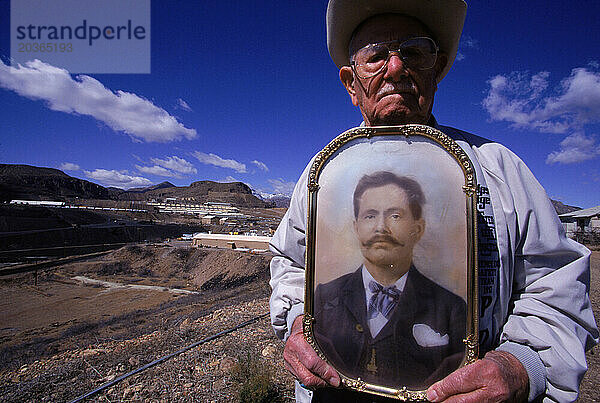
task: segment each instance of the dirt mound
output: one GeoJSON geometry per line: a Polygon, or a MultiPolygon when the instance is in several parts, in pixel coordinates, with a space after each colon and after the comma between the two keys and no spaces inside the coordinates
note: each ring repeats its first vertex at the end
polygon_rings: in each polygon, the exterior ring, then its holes
{"type": "Polygon", "coordinates": [[[261,255],[232,250],[183,247],[164,247],[131,245],[119,249],[107,255],[93,264],[94,268],[87,264],[86,271],[95,272],[100,276],[113,276],[158,277],[166,279],[186,280],[188,288],[207,290],[217,287],[223,289],[237,286],[258,279],[268,277],[271,255],[261,255]]]}
{"type": "Polygon", "coordinates": [[[263,277],[267,278],[269,274],[269,264],[271,259],[271,255],[262,255],[250,254],[246,252],[240,252],[233,250],[210,250],[192,270],[193,282],[202,289],[209,289],[215,287],[229,288],[255,280],[263,277]]]}

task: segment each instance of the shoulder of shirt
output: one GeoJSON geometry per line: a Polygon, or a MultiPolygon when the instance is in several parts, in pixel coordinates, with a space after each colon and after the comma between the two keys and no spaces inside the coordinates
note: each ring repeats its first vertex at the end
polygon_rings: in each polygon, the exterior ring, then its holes
{"type": "Polygon", "coordinates": [[[455,140],[462,140],[466,142],[471,146],[480,147],[485,144],[495,144],[500,145],[500,144],[488,139],[465,131],[455,128],[448,126],[438,125],[439,130],[453,138],[455,140]]]}
{"type": "MultiPolygon", "coordinates": [[[[519,157],[511,150],[502,144],[474,134],[458,129],[449,126],[437,125],[438,129],[452,138],[456,141],[464,141],[474,149],[481,150],[487,156],[486,160],[503,160],[507,158],[514,161],[521,161],[519,157]]],[[[479,154],[480,159],[483,154],[479,154]]]]}

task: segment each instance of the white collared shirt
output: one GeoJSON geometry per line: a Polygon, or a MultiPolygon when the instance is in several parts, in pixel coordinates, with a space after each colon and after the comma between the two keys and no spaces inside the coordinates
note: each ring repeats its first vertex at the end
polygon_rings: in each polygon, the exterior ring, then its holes
{"type": "MultiPolygon", "coordinates": [[[[377,314],[374,318],[368,320],[370,330],[372,338],[375,338],[382,328],[387,324],[388,320],[386,317],[379,312],[377,314]]],[[[374,293],[370,290],[369,285],[370,281],[374,281],[377,282],[372,276],[363,264],[361,267],[362,276],[364,289],[365,289],[366,302],[367,312],[369,305],[370,301],[374,293]]],[[[408,271],[394,283],[399,292],[403,291],[406,282],[408,271]]]]}

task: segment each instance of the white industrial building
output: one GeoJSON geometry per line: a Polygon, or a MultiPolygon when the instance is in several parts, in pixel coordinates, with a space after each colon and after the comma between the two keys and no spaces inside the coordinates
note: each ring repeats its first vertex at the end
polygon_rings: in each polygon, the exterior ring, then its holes
{"type": "Polygon", "coordinates": [[[10,204],[14,204],[27,205],[34,206],[55,207],[60,207],[65,206],[64,202],[53,201],[35,200],[12,200],[11,199],[10,204]]]}
{"type": "Polygon", "coordinates": [[[233,249],[267,250],[269,249],[269,243],[272,237],[262,236],[236,235],[225,234],[195,233],[192,242],[192,246],[199,247],[203,246],[206,247],[215,247],[233,249]]]}
{"type": "Polygon", "coordinates": [[[576,232],[593,232],[597,231],[600,232],[600,205],[595,207],[579,210],[573,212],[562,214],[559,217],[564,226],[568,236],[570,236],[576,232]]]}

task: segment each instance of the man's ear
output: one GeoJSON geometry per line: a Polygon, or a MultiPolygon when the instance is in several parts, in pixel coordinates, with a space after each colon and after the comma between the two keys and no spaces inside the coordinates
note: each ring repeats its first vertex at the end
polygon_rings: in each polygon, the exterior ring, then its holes
{"type": "Polygon", "coordinates": [[[424,233],[425,229],[425,222],[422,218],[420,219],[415,221],[413,229],[410,234],[413,235],[414,242],[416,243],[420,240],[424,233]]]}
{"type": "Polygon", "coordinates": [[[351,66],[344,66],[340,68],[339,75],[341,81],[348,93],[354,106],[358,106],[358,99],[356,95],[356,91],[354,87],[354,80],[355,78],[351,66]]]}
{"type": "Polygon", "coordinates": [[[436,63],[434,67],[436,71],[436,82],[440,82],[438,78],[446,66],[448,62],[448,55],[443,52],[439,52],[437,56],[437,58],[436,63]]]}

